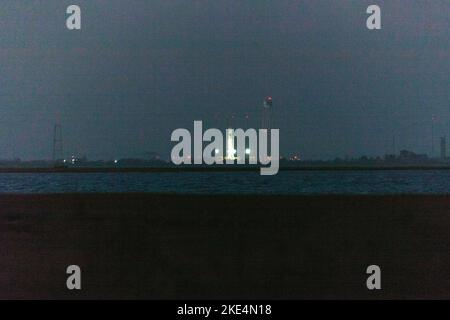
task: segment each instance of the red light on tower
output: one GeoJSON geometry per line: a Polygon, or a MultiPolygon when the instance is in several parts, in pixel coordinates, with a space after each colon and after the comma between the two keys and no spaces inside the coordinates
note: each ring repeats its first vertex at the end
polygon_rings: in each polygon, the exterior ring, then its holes
{"type": "Polygon", "coordinates": [[[271,96],[267,96],[264,100],[264,107],[267,108],[271,108],[272,106],[272,98],[271,96]]]}

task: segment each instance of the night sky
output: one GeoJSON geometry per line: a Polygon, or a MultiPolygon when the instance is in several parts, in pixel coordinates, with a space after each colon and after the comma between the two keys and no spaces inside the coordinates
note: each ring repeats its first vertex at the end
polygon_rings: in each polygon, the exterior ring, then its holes
{"type": "Polygon", "coordinates": [[[65,154],[85,155],[90,159],[132,157],[143,157],[145,152],[154,151],[167,158],[174,143],[169,142],[171,131],[181,127],[192,129],[194,120],[203,120],[204,126],[225,129],[228,117],[235,127],[258,126],[263,97],[273,95],[275,114],[273,122],[280,130],[281,154],[299,153],[305,159],[331,159],[335,157],[375,156],[393,152],[392,137],[396,137],[397,150],[406,149],[430,154],[432,118],[435,114],[435,154],[438,155],[438,137],[450,133],[450,2],[446,0],[420,1],[398,0],[345,1],[229,0],[153,0],[149,1],[115,0],[62,1],[58,0],[7,0],[0,3],[0,158],[51,159],[53,127],[57,121],[62,124],[65,154]],[[82,8],[82,31],[66,30],[66,7],[76,3],[82,8]],[[366,29],[366,7],[377,3],[382,9],[382,29],[373,31],[366,29]]]}

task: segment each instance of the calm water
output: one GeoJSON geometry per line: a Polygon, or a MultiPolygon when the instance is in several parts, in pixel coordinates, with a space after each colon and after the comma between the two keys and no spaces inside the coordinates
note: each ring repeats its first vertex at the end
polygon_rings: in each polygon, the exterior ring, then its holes
{"type": "Polygon", "coordinates": [[[78,192],[148,192],[171,193],[267,193],[290,194],[318,194],[335,193],[358,194],[421,193],[450,193],[450,171],[443,170],[423,171],[401,171],[311,171],[281,172],[275,176],[261,176],[256,172],[222,172],[200,173],[185,172],[181,173],[53,173],[49,174],[23,173],[14,173],[0,174],[0,193],[55,193],[78,192]]]}

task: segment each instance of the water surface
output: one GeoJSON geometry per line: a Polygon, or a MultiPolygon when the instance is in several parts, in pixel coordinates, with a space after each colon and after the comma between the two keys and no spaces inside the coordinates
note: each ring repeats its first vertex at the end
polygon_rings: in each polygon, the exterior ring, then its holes
{"type": "Polygon", "coordinates": [[[388,170],[384,171],[290,171],[280,172],[275,176],[262,176],[257,172],[186,172],[152,173],[0,173],[0,193],[45,193],[94,192],[145,192],[168,193],[224,193],[293,194],[389,194],[408,193],[431,194],[445,194],[450,193],[450,171],[444,170],[388,170]]]}

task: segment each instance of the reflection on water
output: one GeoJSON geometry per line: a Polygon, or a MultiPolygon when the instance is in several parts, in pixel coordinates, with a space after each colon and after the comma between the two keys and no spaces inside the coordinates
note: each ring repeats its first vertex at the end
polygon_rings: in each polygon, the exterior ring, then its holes
{"type": "Polygon", "coordinates": [[[27,173],[10,173],[0,174],[0,193],[55,193],[78,192],[147,192],[170,193],[265,193],[288,194],[324,194],[333,193],[356,194],[422,193],[450,193],[450,171],[443,170],[409,171],[400,170],[398,171],[388,170],[386,171],[313,171],[281,172],[274,176],[262,176],[255,172],[220,172],[200,173],[192,172],[170,173],[51,173],[47,174],[27,173]]]}

